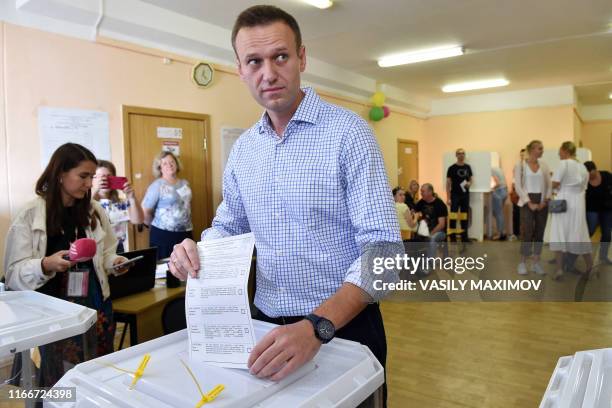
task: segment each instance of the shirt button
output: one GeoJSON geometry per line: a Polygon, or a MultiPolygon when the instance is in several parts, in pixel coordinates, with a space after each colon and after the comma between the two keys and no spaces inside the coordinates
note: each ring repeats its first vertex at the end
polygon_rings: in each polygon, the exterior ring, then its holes
{"type": "Polygon", "coordinates": [[[278,250],[276,252],[277,257],[278,256],[282,256],[282,251],[278,250]]]}
{"type": "Polygon", "coordinates": [[[281,214],[277,212],[278,213],[274,213],[274,215],[276,218],[280,218],[281,216],[281,214]]]}
{"type": "Polygon", "coordinates": [[[280,177],[275,177],[275,179],[274,179],[276,183],[280,183],[281,181],[280,177]]]}
{"type": "Polygon", "coordinates": [[[284,287],[279,287],[279,292],[284,293],[286,291],[284,287]]]}

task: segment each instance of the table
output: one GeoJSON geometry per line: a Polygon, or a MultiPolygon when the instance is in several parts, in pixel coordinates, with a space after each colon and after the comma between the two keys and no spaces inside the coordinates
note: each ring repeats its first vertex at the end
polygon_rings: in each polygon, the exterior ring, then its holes
{"type": "Polygon", "coordinates": [[[185,286],[181,286],[177,288],[168,288],[164,286],[157,286],[150,290],[117,299],[113,301],[114,316],[116,321],[126,323],[126,329],[124,329],[118,349],[122,348],[126,330],[129,325],[130,331],[130,346],[162,336],[163,332],[161,320],[162,311],[168,302],[185,294],[185,286]]]}

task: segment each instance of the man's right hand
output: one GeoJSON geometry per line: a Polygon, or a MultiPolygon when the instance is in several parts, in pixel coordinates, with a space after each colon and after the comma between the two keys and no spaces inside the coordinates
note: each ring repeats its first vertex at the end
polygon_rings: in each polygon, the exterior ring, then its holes
{"type": "Polygon", "coordinates": [[[41,264],[44,275],[50,275],[53,273],[64,272],[71,267],[71,262],[62,257],[70,255],[68,250],[62,250],[57,252],[52,255],[43,258],[41,264]]]}
{"type": "Polygon", "coordinates": [[[186,280],[188,276],[197,277],[197,273],[200,269],[199,260],[199,256],[196,243],[190,239],[185,239],[179,244],[174,245],[172,254],[170,255],[169,269],[172,274],[181,280],[186,280]]]}

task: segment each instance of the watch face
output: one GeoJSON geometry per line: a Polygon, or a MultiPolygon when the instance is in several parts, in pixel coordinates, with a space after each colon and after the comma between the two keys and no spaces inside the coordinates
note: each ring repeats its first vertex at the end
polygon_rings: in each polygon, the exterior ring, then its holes
{"type": "Polygon", "coordinates": [[[196,84],[200,86],[206,87],[212,83],[213,75],[213,69],[209,64],[205,63],[200,63],[194,68],[193,75],[193,79],[196,84]]]}
{"type": "Polygon", "coordinates": [[[321,319],[318,323],[317,326],[317,330],[321,339],[327,340],[332,339],[335,333],[335,329],[333,325],[329,320],[325,319],[321,319]]]}

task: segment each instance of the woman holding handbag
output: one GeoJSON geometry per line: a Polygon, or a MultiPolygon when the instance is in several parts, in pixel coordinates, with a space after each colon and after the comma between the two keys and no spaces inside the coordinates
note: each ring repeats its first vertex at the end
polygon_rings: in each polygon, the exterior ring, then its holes
{"type": "Polygon", "coordinates": [[[543,244],[543,239],[548,213],[547,205],[552,191],[550,173],[547,164],[540,160],[544,150],[542,142],[538,140],[533,140],[527,146],[527,159],[520,161],[514,168],[515,190],[519,197],[517,204],[520,208],[521,232],[521,260],[517,269],[518,274],[523,275],[528,274],[526,263],[528,257],[533,256],[532,270],[539,275],[546,274],[539,262],[543,244]]]}
{"type": "Polygon", "coordinates": [[[563,275],[562,261],[564,253],[583,255],[587,268],[584,274],[589,275],[593,265],[591,253],[592,251],[586,219],[585,193],[588,183],[588,173],[584,165],[576,159],[576,147],[573,142],[567,141],[562,144],[559,150],[560,163],[553,175],[552,180],[553,189],[557,191],[555,198],[550,203],[551,220],[550,241],[550,249],[556,252],[556,260],[557,270],[553,278],[558,279],[563,275]]]}

